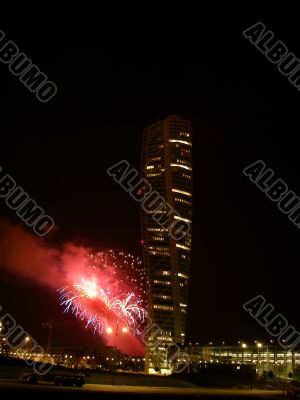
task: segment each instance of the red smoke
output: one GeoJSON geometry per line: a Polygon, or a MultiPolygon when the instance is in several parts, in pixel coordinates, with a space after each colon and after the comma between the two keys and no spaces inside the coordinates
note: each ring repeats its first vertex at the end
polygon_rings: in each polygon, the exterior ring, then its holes
{"type": "MultiPolygon", "coordinates": [[[[60,288],[73,283],[77,281],[79,276],[82,274],[87,257],[91,249],[69,242],[58,248],[49,246],[43,238],[38,238],[32,234],[25,231],[21,225],[13,225],[5,221],[0,221],[0,267],[14,274],[31,280],[37,283],[48,287],[55,291],[60,288]]],[[[118,337],[118,348],[125,353],[138,355],[144,353],[144,346],[129,331],[125,336],[120,334],[118,337]]],[[[115,334],[107,335],[108,345],[114,345],[115,334]]]]}
{"type": "Polygon", "coordinates": [[[11,272],[50,287],[56,289],[66,284],[66,280],[71,279],[72,275],[79,271],[90,249],[79,246],[67,242],[62,248],[54,248],[47,245],[44,239],[38,238],[24,230],[21,225],[13,225],[5,221],[0,221],[0,267],[4,268],[11,272]]]}

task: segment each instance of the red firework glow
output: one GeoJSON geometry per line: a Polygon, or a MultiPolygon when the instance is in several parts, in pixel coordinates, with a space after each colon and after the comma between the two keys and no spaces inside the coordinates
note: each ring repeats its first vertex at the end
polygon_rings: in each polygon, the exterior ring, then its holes
{"type": "Polygon", "coordinates": [[[145,298],[146,277],[140,261],[131,255],[118,251],[107,251],[95,252],[88,248],[70,242],[58,247],[51,246],[42,239],[38,238],[24,230],[20,225],[13,225],[0,220],[0,267],[42,285],[50,287],[52,291],[60,290],[60,302],[66,312],[73,312],[77,318],[93,331],[104,334],[108,345],[114,345],[116,326],[119,322],[118,348],[122,351],[131,354],[143,354],[144,346],[139,338],[139,334],[143,328],[143,322],[147,318],[145,298]],[[111,335],[106,335],[106,327],[112,330],[111,335]],[[129,332],[124,333],[127,327],[129,332]]]}
{"type": "Polygon", "coordinates": [[[60,295],[60,301],[66,312],[71,312],[79,319],[85,322],[86,326],[92,326],[95,332],[102,334],[106,332],[107,328],[122,323],[129,328],[136,335],[140,334],[139,328],[146,320],[147,314],[143,305],[144,285],[145,275],[141,267],[141,262],[133,257],[132,255],[110,250],[106,252],[100,252],[89,254],[85,268],[81,273],[82,274],[78,281],[72,285],[59,289],[60,295]]]}

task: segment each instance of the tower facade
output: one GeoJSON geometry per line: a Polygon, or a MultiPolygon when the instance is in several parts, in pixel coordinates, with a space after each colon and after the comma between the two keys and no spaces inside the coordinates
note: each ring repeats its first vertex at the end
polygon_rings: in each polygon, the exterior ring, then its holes
{"type": "Polygon", "coordinates": [[[149,358],[149,368],[162,369],[162,361],[165,357],[157,358],[161,361],[155,361],[154,353],[161,350],[170,343],[183,343],[185,335],[186,319],[188,303],[188,291],[191,263],[191,248],[192,202],[192,144],[191,123],[176,116],[171,116],[144,129],[142,153],[142,163],[141,170],[142,176],[151,187],[151,191],[161,196],[161,209],[158,200],[154,207],[141,207],[141,223],[143,244],[143,260],[148,274],[149,288],[149,314],[153,324],[161,329],[159,344],[155,346],[156,339],[152,337],[150,331],[147,346],[147,354],[149,358]]]}

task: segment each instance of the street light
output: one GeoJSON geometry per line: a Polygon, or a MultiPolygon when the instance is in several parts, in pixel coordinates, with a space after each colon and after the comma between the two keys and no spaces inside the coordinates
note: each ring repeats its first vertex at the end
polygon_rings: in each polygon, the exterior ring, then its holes
{"type": "Polygon", "coordinates": [[[28,343],[30,342],[30,338],[31,337],[27,336],[25,338],[25,346],[24,353],[29,353],[29,347],[28,343]]]}
{"type": "Polygon", "coordinates": [[[258,342],[256,344],[258,349],[257,364],[257,374],[258,372],[259,366],[260,350],[262,348],[262,344],[258,342]]]}
{"type": "MultiPolygon", "coordinates": [[[[115,383],[116,362],[117,354],[117,342],[119,326],[119,320],[116,325],[115,338],[114,354],[113,363],[113,370],[112,381],[112,385],[116,384],[115,383]]],[[[107,327],[106,332],[107,334],[111,334],[113,333],[113,329],[111,327],[107,327]]],[[[122,327],[122,333],[126,333],[128,332],[128,328],[126,327],[122,327]]]]}
{"type": "MultiPolygon", "coordinates": [[[[246,343],[242,343],[241,345],[242,349],[245,349],[247,348],[247,344],[246,343]]],[[[244,351],[242,350],[242,365],[244,362],[244,351]]]]}

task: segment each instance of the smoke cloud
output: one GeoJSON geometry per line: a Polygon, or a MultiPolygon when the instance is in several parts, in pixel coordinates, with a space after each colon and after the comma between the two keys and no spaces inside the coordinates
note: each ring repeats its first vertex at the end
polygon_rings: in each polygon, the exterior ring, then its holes
{"type": "Polygon", "coordinates": [[[10,272],[44,285],[56,289],[64,285],[77,274],[79,274],[86,257],[90,249],[76,245],[70,242],[65,244],[59,248],[50,247],[44,239],[35,237],[34,235],[25,231],[21,225],[13,225],[6,221],[0,221],[0,268],[3,268],[10,272]]]}

